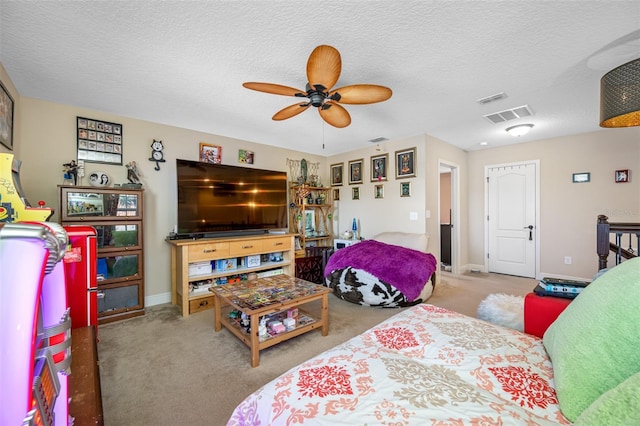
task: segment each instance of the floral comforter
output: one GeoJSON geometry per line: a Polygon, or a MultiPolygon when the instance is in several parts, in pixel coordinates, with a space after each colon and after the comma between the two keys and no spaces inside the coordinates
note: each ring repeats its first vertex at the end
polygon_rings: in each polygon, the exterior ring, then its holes
{"type": "Polygon", "coordinates": [[[246,398],[233,412],[227,425],[520,425],[570,424],[560,411],[554,388],[551,364],[543,347],[541,339],[427,304],[420,304],[402,311],[364,333],[315,357],[280,376],[246,398]]]}

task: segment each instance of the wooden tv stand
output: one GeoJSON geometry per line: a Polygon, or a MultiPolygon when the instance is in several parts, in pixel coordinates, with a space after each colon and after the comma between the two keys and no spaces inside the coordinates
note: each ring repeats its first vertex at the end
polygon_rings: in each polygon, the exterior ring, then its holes
{"type": "Polygon", "coordinates": [[[217,281],[253,272],[260,274],[281,273],[292,276],[295,274],[294,234],[263,234],[259,235],[213,238],[167,240],[171,245],[172,303],[181,307],[182,316],[186,317],[190,314],[214,307],[214,296],[207,287],[192,289],[193,284],[204,282],[211,280],[215,286],[217,281]],[[234,258],[238,266],[234,269],[218,270],[213,267],[211,272],[194,275],[189,273],[189,265],[201,262],[209,262],[234,258]],[[244,266],[242,261],[251,255],[253,260],[257,256],[266,255],[275,253],[282,253],[282,260],[277,261],[261,260],[258,266],[244,266]]]}

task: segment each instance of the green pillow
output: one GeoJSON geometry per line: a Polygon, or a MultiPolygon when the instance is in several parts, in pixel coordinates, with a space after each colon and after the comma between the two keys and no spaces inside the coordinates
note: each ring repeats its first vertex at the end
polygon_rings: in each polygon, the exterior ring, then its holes
{"type": "Polygon", "coordinates": [[[637,373],[614,388],[604,393],[579,416],[573,426],[607,425],[627,426],[635,426],[640,425],[640,373],[637,373]]]}
{"type": "Polygon", "coordinates": [[[571,421],[575,421],[585,409],[603,394],[640,371],[640,287],[640,258],[635,258],[623,262],[595,280],[564,310],[543,336],[543,342],[546,350],[552,361],[558,401],[563,414],[571,421]]]}

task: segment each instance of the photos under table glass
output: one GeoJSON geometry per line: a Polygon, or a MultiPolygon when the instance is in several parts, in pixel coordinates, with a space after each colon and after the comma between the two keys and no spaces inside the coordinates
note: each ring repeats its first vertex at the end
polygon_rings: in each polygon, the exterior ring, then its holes
{"type": "Polygon", "coordinates": [[[321,328],[323,337],[328,334],[328,295],[332,290],[324,286],[286,275],[277,275],[213,287],[209,290],[214,293],[215,313],[215,332],[221,331],[223,325],[251,349],[251,364],[254,368],[259,365],[259,351],[317,328],[321,328]],[[321,311],[320,318],[316,318],[298,307],[317,300],[321,301],[321,311]]]}

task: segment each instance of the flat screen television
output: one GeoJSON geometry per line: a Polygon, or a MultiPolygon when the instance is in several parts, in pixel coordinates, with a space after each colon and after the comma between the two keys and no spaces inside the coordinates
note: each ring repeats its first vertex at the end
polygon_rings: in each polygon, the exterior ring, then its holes
{"type": "Polygon", "coordinates": [[[259,234],[271,231],[287,231],[288,225],[287,173],[285,172],[177,159],[176,167],[177,175],[177,236],[189,238],[213,237],[228,235],[259,234]]]}

